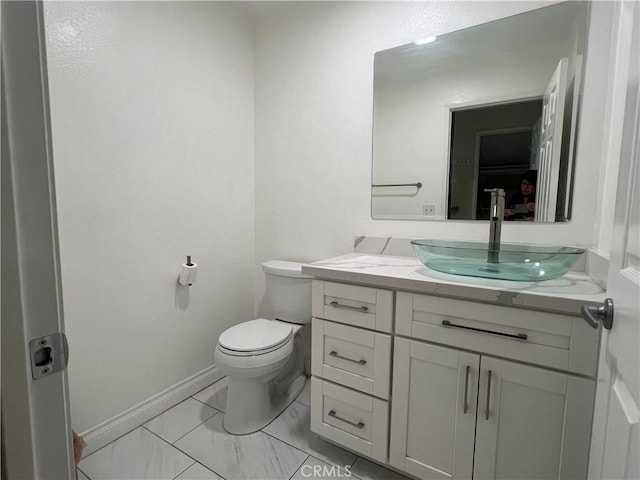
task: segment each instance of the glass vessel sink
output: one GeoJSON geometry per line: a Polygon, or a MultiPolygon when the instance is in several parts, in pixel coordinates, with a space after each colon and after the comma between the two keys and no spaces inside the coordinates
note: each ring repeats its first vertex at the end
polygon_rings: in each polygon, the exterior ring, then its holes
{"type": "Polygon", "coordinates": [[[488,247],[487,243],[428,240],[416,240],[411,242],[420,261],[429,268],[440,272],[458,275],[516,281],[540,281],[553,279],[566,274],[585,251],[579,248],[518,244],[501,243],[497,263],[488,262],[488,247]]]}

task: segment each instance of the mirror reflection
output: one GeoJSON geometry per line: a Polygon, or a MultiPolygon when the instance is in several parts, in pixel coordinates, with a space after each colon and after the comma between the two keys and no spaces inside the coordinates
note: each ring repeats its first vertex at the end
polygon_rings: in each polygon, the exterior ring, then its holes
{"type": "Polygon", "coordinates": [[[374,116],[372,184],[372,217],[381,219],[386,218],[431,220],[488,220],[490,198],[486,188],[503,188],[506,192],[506,221],[567,221],[571,215],[571,197],[578,109],[586,38],[587,2],[564,2],[515,16],[376,53],[374,75],[374,116]]]}

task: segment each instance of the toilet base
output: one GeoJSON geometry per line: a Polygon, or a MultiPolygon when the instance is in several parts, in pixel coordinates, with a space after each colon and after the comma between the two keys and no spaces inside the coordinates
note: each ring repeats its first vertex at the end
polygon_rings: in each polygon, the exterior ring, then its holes
{"type": "Polygon", "coordinates": [[[285,391],[280,391],[276,382],[263,382],[258,379],[241,380],[229,378],[227,398],[227,407],[223,421],[223,426],[228,433],[239,435],[254,433],[269,424],[296,399],[304,387],[306,379],[305,375],[301,374],[294,379],[285,391]]]}

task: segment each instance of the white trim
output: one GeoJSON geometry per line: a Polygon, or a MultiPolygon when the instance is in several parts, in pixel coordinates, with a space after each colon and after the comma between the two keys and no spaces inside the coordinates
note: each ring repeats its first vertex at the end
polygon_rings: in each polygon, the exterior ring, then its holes
{"type": "Polygon", "coordinates": [[[543,92],[537,91],[530,91],[526,92],[520,92],[519,94],[499,95],[470,100],[466,102],[452,103],[446,104],[446,106],[450,112],[455,112],[465,110],[510,104],[515,103],[522,103],[542,99],[543,92]]]}
{"type": "Polygon", "coordinates": [[[640,421],[640,410],[627,386],[621,377],[617,375],[613,386],[613,390],[615,393],[622,410],[624,413],[627,421],[630,426],[638,424],[640,421]]]}
{"type": "Polygon", "coordinates": [[[84,451],[85,457],[145,423],[158,415],[174,406],[208,386],[224,377],[216,365],[214,364],[180,382],[117,415],[81,433],[87,445],[84,451]]]}
{"type": "Polygon", "coordinates": [[[9,440],[2,447],[3,453],[2,478],[75,478],[67,371],[63,370],[40,379],[34,379],[31,368],[29,346],[31,340],[57,333],[64,333],[64,328],[51,137],[43,12],[42,2],[31,0],[16,2],[1,2],[2,22],[2,67],[1,121],[2,219],[2,385],[2,437],[9,440]]]}

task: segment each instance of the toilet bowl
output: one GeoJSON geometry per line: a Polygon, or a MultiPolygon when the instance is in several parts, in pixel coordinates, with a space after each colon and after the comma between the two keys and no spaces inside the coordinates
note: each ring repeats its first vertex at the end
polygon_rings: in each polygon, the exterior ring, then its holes
{"type": "Polygon", "coordinates": [[[301,263],[278,261],[270,261],[263,264],[267,285],[266,291],[276,320],[259,318],[241,323],[229,328],[220,335],[215,352],[215,360],[222,373],[228,376],[227,405],[223,421],[224,428],[231,434],[247,434],[260,430],[274,419],[294,400],[304,387],[303,358],[300,331],[311,319],[311,277],[301,274],[301,263]]]}

